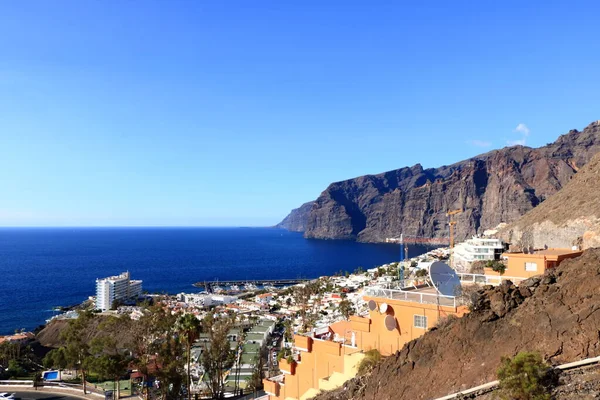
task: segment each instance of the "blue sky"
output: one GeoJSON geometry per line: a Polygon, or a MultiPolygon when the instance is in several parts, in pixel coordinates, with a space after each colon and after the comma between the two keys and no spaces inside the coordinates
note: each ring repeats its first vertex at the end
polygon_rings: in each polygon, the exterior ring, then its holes
{"type": "Polygon", "coordinates": [[[62,1],[0,2],[0,226],[145,225],[269,225],[277,223],[292,208],[314,198],[331,182],[420,163],[426,167],[444,165],[519,141],[533,147],[546,144],[572,128],[581,129],[600,116],[600,32],[597,26],[600,3],[579,1],[439,1],[373,2],[355,1],[111,1],[62,1]]]}

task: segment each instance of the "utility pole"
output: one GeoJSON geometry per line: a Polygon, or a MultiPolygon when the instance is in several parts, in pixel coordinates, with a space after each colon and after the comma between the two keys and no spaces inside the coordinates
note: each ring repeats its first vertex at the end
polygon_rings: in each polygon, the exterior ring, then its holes
{"type": "Polygon", "coordinates": [[[450,266],[453,267],[453,257],[454,237],[454,227],[457,223],[454,219],[454,215],[461,213],[462,213],[463,209],[455,209],[457,210],[448,211],[445,215],[449,217],[450,240],[450,266]]]}

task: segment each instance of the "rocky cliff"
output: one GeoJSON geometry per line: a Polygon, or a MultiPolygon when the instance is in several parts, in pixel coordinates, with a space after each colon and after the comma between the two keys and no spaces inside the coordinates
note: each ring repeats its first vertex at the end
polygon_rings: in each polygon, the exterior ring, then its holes
{"type": "Polygon", "coordinates": [[[301,205],[299,208],[294,209],[278,224],[274,227],[277,228],[284,229],[295,232],[304,232],[306,229],[306,224],[308,220],[308,216],[314,204],[314,200],[301,205]]]}
{"type": "Polygon", "coordinates": [[[482,384],[496,379],[495,373],[503,356],[512,357],[520,351],[538,351],[550,364],[555,365],[600,355],[600,344],[598,340],[600,329],[600,249],[586,250],[579,258],[564,261],[557,269],[544,276],[534,277],[521,283],[518,288],[509,283],[496,287],[485,287],[478,292],[473,304],[474,310],[462,318],[450,320],[419,338],[408,343],[398,353],[383,360],[370,375],[354,378],[335,391],[317,396],[316,400],[373,399],[432,399],[482,384]]]}
{"type": "Polygon", "coordinates": [[[397,237],[401,232],[408,236],[435,237],[448,236],[446,211],[457,209],[464,209],[457,217],[456,235],[459,240],[497,225],[502,222],[512,222],[560,190],[580,168],[588,162],[594,154],[600,151],[600,123],[592,123],[582,131],[573,130],[559,137],[555,142],[540,148],[515,146],[489,152],[452,165],[426,169],[419,165],[399,169],[376,175],[368,175],[332,184],[318,197],[307,216],[304,233],[307,238],[338,239],[355,239],[368,242],[384,241],[386,237],[397,237]]]}
{"type": "Polygon", "coordinates": [[[522,217],[502,230],[501,235],[503,239],[519,248],[530,247],[540,248],[545,246],[552,247],[569,247],[576,245],[584,248],[600,247],[600,153],[592,158],[561,190],[539,206],[528,212],[522,217]]]}

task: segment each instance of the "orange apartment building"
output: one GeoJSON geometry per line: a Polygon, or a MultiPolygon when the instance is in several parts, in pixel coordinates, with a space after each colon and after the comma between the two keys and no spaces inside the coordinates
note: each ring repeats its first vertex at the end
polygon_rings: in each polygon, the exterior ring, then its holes
{"type": "MultiPolygon", "coordinates": [[[[503,276],[523,278],[525,279],[537,275],[545,274],[546,270],[554,268],[560,264],[563,260],[580,256],[583,251],[569,249],[553,248],[548,249],[538,250],[531,253],[503,253],[501,258],[505,260],[506,266],[503,276]]],[[[494,271],[489,268],[485,268],[485,275],[493,276],[497,276],[500,274],[494,271]]]]}
{"type": "Polygon", "coordinates": [[[395,290],[376,288],[366,288],[364,298],[369,304],[369,317],[352,316],[349,321],[342,321],[330,326],[329,331],[321,335],[295,335],[294,340],[297,362],[289,363],[283,359],[279,362],[282,375],[263,380],[265,389],[271,400],[298,399],[303,400],[314,396],[322,390],[330,390],[340,386],[346,381],[356,375],[358,365],[364,356],[365,351],[376,349],[384,356],[390,355],[402,348],[404,344],[420,336],[436,325],[438,321],[451,315],[462,316],[467,312],[467,308],[459,305],[456,297],[439,295],[434,288],[426,287],[412,290],[395,290]]]}

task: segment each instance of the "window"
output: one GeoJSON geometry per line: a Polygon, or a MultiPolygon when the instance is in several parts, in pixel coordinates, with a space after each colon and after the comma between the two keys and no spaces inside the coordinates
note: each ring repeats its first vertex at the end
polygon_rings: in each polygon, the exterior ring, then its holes
{"type": "Polygon", "coordinates": [[[427,318],[426,316],[418,315],[414,315],[414,327],[418,328],[427,329],[427,318]]]}
{"type": "Polygon", "coordinates": [[[537,271],[537,264],[533,262],[526,262],[525,265],[525,271],[537,271]]]}

